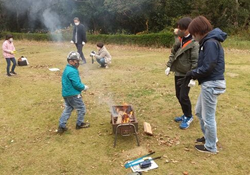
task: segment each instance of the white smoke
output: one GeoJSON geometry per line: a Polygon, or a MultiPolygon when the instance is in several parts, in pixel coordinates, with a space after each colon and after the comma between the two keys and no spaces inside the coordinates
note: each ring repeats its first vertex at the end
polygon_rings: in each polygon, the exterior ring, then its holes
{"type": "MultiPolygon", "coordinates": [[[[50,33],[54,32],[57,30],[62,28],[62,24],[60,19],[63,19],[63,17],[60,17],[59,12],[55,11],[54,8],[62,3],[63,3],[63,0],[0,0],[3,4],[5,8],[8,13],[12,13],[16,15],[23,15],[27,14],[28,16],[28,22],[29,26],[31,29],[35,27],[35,22],[39,21],[41,23],[47,28],[50,33]]],[[[54,38],[51,39],[60,40],[62,39],[62,35],[59,30],[56,36],[58,37],[54,38]]]]}
{"type": "MultiPolygon", "coordinates": [[[[51,32],[56,31],[56,30],[61,28],[61,23],[59,15],[55,12],[51,11],[51,9],[47,9],[43,12],[42,16],[43,18],[42,20],[44,24],[49,30],[51,32]]],[[[52,39],[57,41],[61,41],[63,37],[61,31],[59,30],[56,35],[51,34],[52,39]]]]}

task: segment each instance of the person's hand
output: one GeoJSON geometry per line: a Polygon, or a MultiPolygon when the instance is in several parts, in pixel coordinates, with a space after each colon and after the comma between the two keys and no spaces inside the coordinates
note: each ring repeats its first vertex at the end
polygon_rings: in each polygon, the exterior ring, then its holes
{"type": "Polygon", "coordinates": [[[84,90],[85,91],[89,89],[89,88],[86,84],[84,90]]]}
{"type": "Polygon", "coordinates": [[[165,75],[166,73],[167,77],[170,73],[170,67],[167,67],[165,71],[165,75]]]}
{"type": "Polygon", "coordinates": [[[9,53],[13,54],[15,53],[15,50],[14,50],[9,53]]]}
{"type": "Polygon", "coordinates": [[[83,47],[85,44],[84,40],[82,43],[83,47]]]}
{"type": "Polygon", "coordinates": [[[90,53],[90,56],[95,56],[95,54],[94,53],[90,53]]]}
{"type": "Polygon", "coordinates": [[[191,79],[189,82],[188,87],[194,87],[195,85],[195,80],[191,79]]]}
{"type": "Polygon", "coordinates": [[[74,41],[72,40],[71,39],[70,43],[74,44],[74,41]]]}
{"type": "Polygon", "coordinates": [[[192,71],[190,71],[186,73],[185,77],[181,78],[177,80],[177,85],[183,87],[181,86],[187,87],[189,85],[190,81],[192,78],[192,71]]]}

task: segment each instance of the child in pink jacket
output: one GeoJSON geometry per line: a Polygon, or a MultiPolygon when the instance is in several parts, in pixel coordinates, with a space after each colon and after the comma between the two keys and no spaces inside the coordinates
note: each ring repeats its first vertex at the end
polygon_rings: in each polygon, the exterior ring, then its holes
{"type": "Polygon", "coordinates": [[[3,55],[6,60],[7,64],[7,76],[9,76],[16,75],[15,70],[14,72],[16,65],[16,61],[14,56],[15,50],[15,48],[13,42],[13,36],[11,34],[7,34],[9,35],[6,35],[6,39],[3,44],[2,47],[3,51],[3,55]],[[11,61],[13,64],[10,72],[11,61]]]}

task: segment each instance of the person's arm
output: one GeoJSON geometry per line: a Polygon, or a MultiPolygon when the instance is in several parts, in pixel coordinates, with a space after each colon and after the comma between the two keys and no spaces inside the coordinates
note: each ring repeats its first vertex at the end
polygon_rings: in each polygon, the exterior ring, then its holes
{"type": "Polygon", "coordinates": [[[86,44],[87,42],[87,40],[85,27],[86,26],[82,25],[82,33],[83,31],[82,38],[82,42],[83,40],[86,44]]]}
{"type": "Polygon", "coordinates": [[[13,45],[13,51],[16,51],[14,44],[13,45]]]}
{"type": "Polygon", "coordinates": [[[214,69],[216,67],[219,56],[220,47],[216,41],[207,41],[203,46],[204,51],[203,52],[203,59],[202,66],[198,67],[191,72],[191,77],[195,79],[209,76],[214,69]]]}
{"type": "Polygon", "coordinates": [[[190,60],[191,64],[191,70],[195,69],[197,67],[197,63],[199,54],[199,46],[198,42],[194,42],[194,46],[191,51],[191,56],[190,60]]]}
{"type": "Polygon", "coordinates": [[[105,58],[106,54],[106,52],[102,52],[100,53],[99,53],[95,55],[94,54],[95,58],[101,59],[99,58],[105,58]]]}
{"type": "Polygon", "coordinates": [[[71,41],[75,42],[75,39],[76,27],[73,28],[73,33],[72,40],[71,41]]]}
{"type": "Polygon", "coordinates": [[[13,51],[8,49],[8,45],[5,41],[2,46],[3,52],[5,52],[11,54],[13,53],[13,51]]]}
{"type": "Polygon", "coordinates": [[[168,68],[169,66],[169,69],[174,61],[174,57],[177,51],[180,47],[180,41],[177,42],[176,41],[171,50],[171,52],[169,58],[169,59],[166,65],[167,65],[168,68]]]}
{"type": "Polygon", "coordinates": [[[75,70],[74,72],[70,72],[68,75],[68,78],[71,80],[72,84],[73,87],[78,90],[81,91],[85,89],[85,85],[81,82],[79,75],[75,70]]]}

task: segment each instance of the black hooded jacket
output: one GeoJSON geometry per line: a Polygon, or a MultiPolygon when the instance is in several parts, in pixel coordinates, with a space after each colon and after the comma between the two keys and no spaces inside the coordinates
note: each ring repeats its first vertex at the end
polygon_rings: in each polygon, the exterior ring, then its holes
{"type": "Polygon", "coordinates": [[[219,29],[220,28],[215,28],[206,35],[200,42],[199,52],[198,65],[196,69],[192,70],[191,75],[193,79],[198,79],[199,84],[200,84],[206,81],[220,80],[224,80],[225,65],[224,56],[224,51],[220,43],[221,42],[222,42],[227,38],[227,34],[219,29]]]}
{"type": "Polygon", "coordinates": [[[79,44],[83,44],[81,43],[84,42],[86,43],[87,41],[85,28],[83,24],[79,24],[78,26],[74,26],[73,33],[72,41],[75,43],[79,44]],[[77,43],[76,41],[76,37],[75,37],[76,35],[76,31],[77,33],[77,43]]]}

